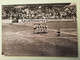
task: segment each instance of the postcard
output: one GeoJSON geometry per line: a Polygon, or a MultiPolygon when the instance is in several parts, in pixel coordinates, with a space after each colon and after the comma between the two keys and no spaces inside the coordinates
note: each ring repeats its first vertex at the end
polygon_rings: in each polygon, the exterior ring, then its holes
{"type": "Polygon", "coordinates": [[[77,12],[76,3],[70,2],[72,3],[46,3],[30,4],[18,4],[2,5],[2,55],[7,56],[34,56],[47,57],[45,56],[52,57],[78,57],[78,42],[77,25],[77,12]]]}

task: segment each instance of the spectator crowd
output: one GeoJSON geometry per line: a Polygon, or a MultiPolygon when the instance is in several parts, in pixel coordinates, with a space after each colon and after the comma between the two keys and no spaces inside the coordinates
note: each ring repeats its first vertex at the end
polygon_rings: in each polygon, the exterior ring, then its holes
{"type": "Polygon", "coordinates": [[[71,7],[67,5],[63,6],[55,6],[51,5],[53,6],[47,6],[49,5],[45,6],[47,5],[43,6],[42,5],[34,6],[30,5],[32,6],[27,5],[29,6],[18,6],[10,7],[12,6],[8,7],[3,7],[2,12],[2,19],[15,19],[13,18],[20,19],[75,19],[76,17],[76,7],[71,7]]]}

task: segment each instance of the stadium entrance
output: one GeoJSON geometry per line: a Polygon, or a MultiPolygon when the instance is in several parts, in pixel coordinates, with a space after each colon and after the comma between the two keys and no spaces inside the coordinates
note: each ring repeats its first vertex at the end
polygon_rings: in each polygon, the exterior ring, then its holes
{"type": "Polygon", "coordinates": [[[17,18],[13,18],[15,19],[12,19],[12,23],[18,23],[18,19],[17,18]]]}

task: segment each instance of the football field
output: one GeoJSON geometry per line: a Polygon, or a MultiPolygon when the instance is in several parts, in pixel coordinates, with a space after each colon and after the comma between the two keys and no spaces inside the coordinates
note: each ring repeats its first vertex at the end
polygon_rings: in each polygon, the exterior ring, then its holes
{"type": "Polygon", "coordinates": [[[47,22],[48,28],[48,33],[34,34],[33,31],[34,31],[33,26],[34,23],[14,23],[10,24],[6,23],[5,25],[3,22],[2,27],[2,52],[3,52],[5,56],[52,56],[57,57],[55,56],[60,57],[77,57],[78,55],[78,48],[77,44],[78,45],[77,30],[77,22],[47,22]],[[57,30],[60,29],[60,36],[57,36],[57,30]]]}

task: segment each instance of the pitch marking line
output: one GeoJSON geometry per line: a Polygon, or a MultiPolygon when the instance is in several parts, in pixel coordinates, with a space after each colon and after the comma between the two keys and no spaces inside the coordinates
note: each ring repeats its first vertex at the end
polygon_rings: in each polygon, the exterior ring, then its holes
{"type": "MultiPolygon", "coordinates": [[[[77,35],[77,34],[65,32],[61,32],[61,33],[73,35],[77,35]]],[[[55,31],[57,30],[49,29],[47,30],[51,31],[55,31]]]]}

